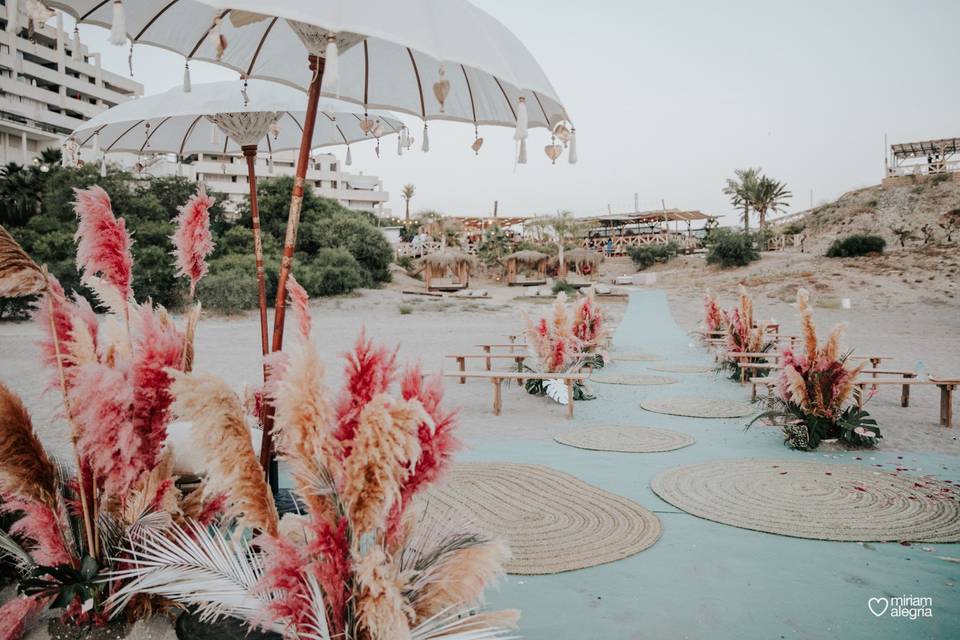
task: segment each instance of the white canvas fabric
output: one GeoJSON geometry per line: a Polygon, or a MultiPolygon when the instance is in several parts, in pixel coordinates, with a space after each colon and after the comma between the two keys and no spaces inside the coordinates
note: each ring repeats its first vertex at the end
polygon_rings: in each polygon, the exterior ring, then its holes
{"type": "MultiPolygon", "coordinates": [[[[288,21],[300,21],[335,34],[339,48],[338,91],[327,88],[326,93],[363,106],[411,114],[426,120],[454,120],[479,125],[515,126],[519,95],[526,96],[530,127],[551,127],[569,118],[545,74],[523,43],[497,20],[465,0],[330,0],[319,2],[295,0],[187,0],[124,0],[125,26],[132,43],[158,46],[179,53],[189,60],[204,60],[224,65],[248,77],[266,79],[306,90],[312,77],[307,62],[308,50],[288,21]],[[434,94],[433,85],[440,77],[441,67],[450,83],[449,97],[442,107],[434,94]],[[218,60],[214,23],[220,17],[218,30],[228,45],[218,60]],[[270,17],[251,16],[242,12],[270,12],[270,17]]],[[[47,0],[48,5],[68,12],[81,21],[110,28],[114,3],[100,0],[47,0]]]]}
{"type": "MultiPolygon", "coordinates": [[[[241,145],[257,143],[260,151],[269,152],[299,149],[306,97],[302,92],[263,81],[250,81],[247,91],[250,100],[245,106],[241,82],[223,82],[195,84],[190,94],[178,87],[163,93],[122,103],[92,118],[72,133],[70,138],[82,146],[93,147],[97,141],[102,152],[171,153],[184,156],[196,153],[239,153],[241,145]],[[219,135],[210,135],[216,118],[228,126],[229,131],[220,130],[219,135]],[[280,113],[276,138],[269,130],[275,113],[280,113]]],[[[323,97],[320,102],[311,148],[349,144],[376,139],[361,129],[364,111],[355,105],[323,97]]],[[[380,122],[384,137],[399,133],[403,126],[400,121],[381,111],[374,111],[366,116],[380,122]]]]}

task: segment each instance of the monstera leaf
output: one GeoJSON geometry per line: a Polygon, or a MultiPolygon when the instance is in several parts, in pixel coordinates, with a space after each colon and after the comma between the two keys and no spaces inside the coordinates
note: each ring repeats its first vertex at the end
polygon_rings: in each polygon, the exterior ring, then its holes
{"type": "Polygon", "coordinates": [[[547,396],[562,405],[567,405],[570,401],[568,390],[564,381],[557,379],[552,379],[545,381],[544,388],[547,396]]]}

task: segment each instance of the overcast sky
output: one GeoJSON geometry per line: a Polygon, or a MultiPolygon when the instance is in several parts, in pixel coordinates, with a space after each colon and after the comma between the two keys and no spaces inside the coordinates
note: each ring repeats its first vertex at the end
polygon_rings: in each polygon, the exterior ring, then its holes
{"type": "MultiPolygon", "coordinates": [[[[580,215],[632,210],[636,192],[642,209],[673,207],[730,215],[724,222],[733,224],[734,214],[720,190],[736,168],[755,166],[786,182],[794,194],[792,212],[819,203],[857,187],[878,183],[883,175],[884,134],[890,143],[960,135],[960,83],[956,81],[960,59],[960,0],[728,0],[672,1],[474,0],[519,36],[543,67],[577,127],[579,163],[551,165],[541,149],[549,140],[543,129],[531,131],[529,164],[513,170],[511,129],[482,128],[485,143],[478,158],[469,148],[474,136],[470,125],[434,123],[430,126],[431,152],[396,155],[395,143],[386,143],[382,159],[376,159],[371,145],[353,145],[354,170],[382,176],[395,212],[402,212],[401,186],[410,182],[417,187],[412,210],[433,209],[452,215],[486,215],[498,198],[501,215],[526,215],[568,209],[580,215]]],[[[183,58],[142,45],[134,57],[135,77],[151,95],[182,82],[183,58]]],[[[87,44],[103,52],[107,69],[127,74],[127,50],[106,44],[106,30],[83,26],[80,34],[87,44]]],[[[192,64],[193,82],[233,79],[237,74],[207,65],[192,64]]],[[[419,143],[420,125],[410,121],[419,143]]]]}

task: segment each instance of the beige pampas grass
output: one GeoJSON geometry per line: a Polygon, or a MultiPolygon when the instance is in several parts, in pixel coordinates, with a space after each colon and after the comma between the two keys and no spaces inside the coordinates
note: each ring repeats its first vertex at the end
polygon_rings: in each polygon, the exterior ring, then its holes
{"type": "Polygon", "coordinates": [[[419,458],[421,453],[418,431],[419,424],[431,421],[418,401],[395,401],[385,393],[373,398],[361,412],[354,438],[346,443],[351,449],[351,454],[344,459],[341,494],[347,506],[354,530],[358,536],[382,528],[388,512],[400,495],[400,488],[419,458]]]}
{"type": "Polygon", "coordinates": [[[398,564],[387,557],[380,547],[374,546],[361,558],[354,558],[356,570],[355,575],[359,592],[356,607],[359,627],[367,632],[369,638],[380,640],[410,640],[410,622],[414,615],[414,611],[403,595],[407,585],[400,572],[398,564]]]}
{"type": "Polygon", "coordinates": [[[57,471],[34,432],[28,412],[19,398],[6,385],[0,384],[0,493],[13,495],[49,507],[53,513],[59,513],[57,495],[57,471]]]}
{"type": "Polygon", "coordinates": [[[42,292],[46,287],[46,278],[44,272],[28,255],[5,228],[0,225],[0,297],[17,297],[31,295],[42,292]]]}
{"type": "Polygon", "coordinates": [[[797,302],[798,309],[801,315],[801,326],[805,344],[805,353],[810,360],[817,358],[818,344],[816,330],[813,320],[812,313],[809,304],[809,293],[805,288],[798,289],[797,302]]]}
{"type": "Polygon", "coordinates": [[[510,551],[506,544],[499,540],[493,540],[453,550],[446,554],[417,578],[415,586],[416,594],[413,603],[418,619],[422,621],[448,608],[471,606],[482,602],[483,590],[503,574],[503,564],[510,558],[510,551]]]}
{"type": "Polygon", "coordinates": [[[840,350],[839,346],[840,340],[847,327],[846,323],[838,323],[831,332],[829,336],[826,344],[822,351],[822,357],[830,361],[838,360],[840,355],[840,350]]]}
{"type": "Polygon", "coordinates": [[[152,509],[174,516],[180,516],[179,491],[174,485],[175,478],[173,474],[174,460],[172,449],[165,449],[159,462],[142,480],[127,500],[123,508],[122,517],[125,524],[131,524],[143,515],[152,509]]]}
{"type": "Polygon", "coordinates": [[[192,421],[193,441],[203,454],[208,472],[208,485],[206,490],[212,494],[223,491],[228,497],[227,515],[237,518],[240,524],[258,529],[270,535],[277,534],[278,517],[271,493],[254,451],[249,430],[245,422],[243,408],[239,399],[221,379],[208,374],[185,374],[168,368],[167,373],[175,379],[170,389],[175,399],[171,409],[179,418],[192,421]]]}

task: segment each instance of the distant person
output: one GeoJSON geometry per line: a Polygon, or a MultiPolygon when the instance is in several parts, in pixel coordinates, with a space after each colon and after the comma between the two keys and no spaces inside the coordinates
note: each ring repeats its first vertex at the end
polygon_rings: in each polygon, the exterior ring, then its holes
{"type": "Polygon", "coordinates": [[[612,238],[608,238],[605,245],[605,255],[608,257],[612,256],[613,246],[612,238]]]}

